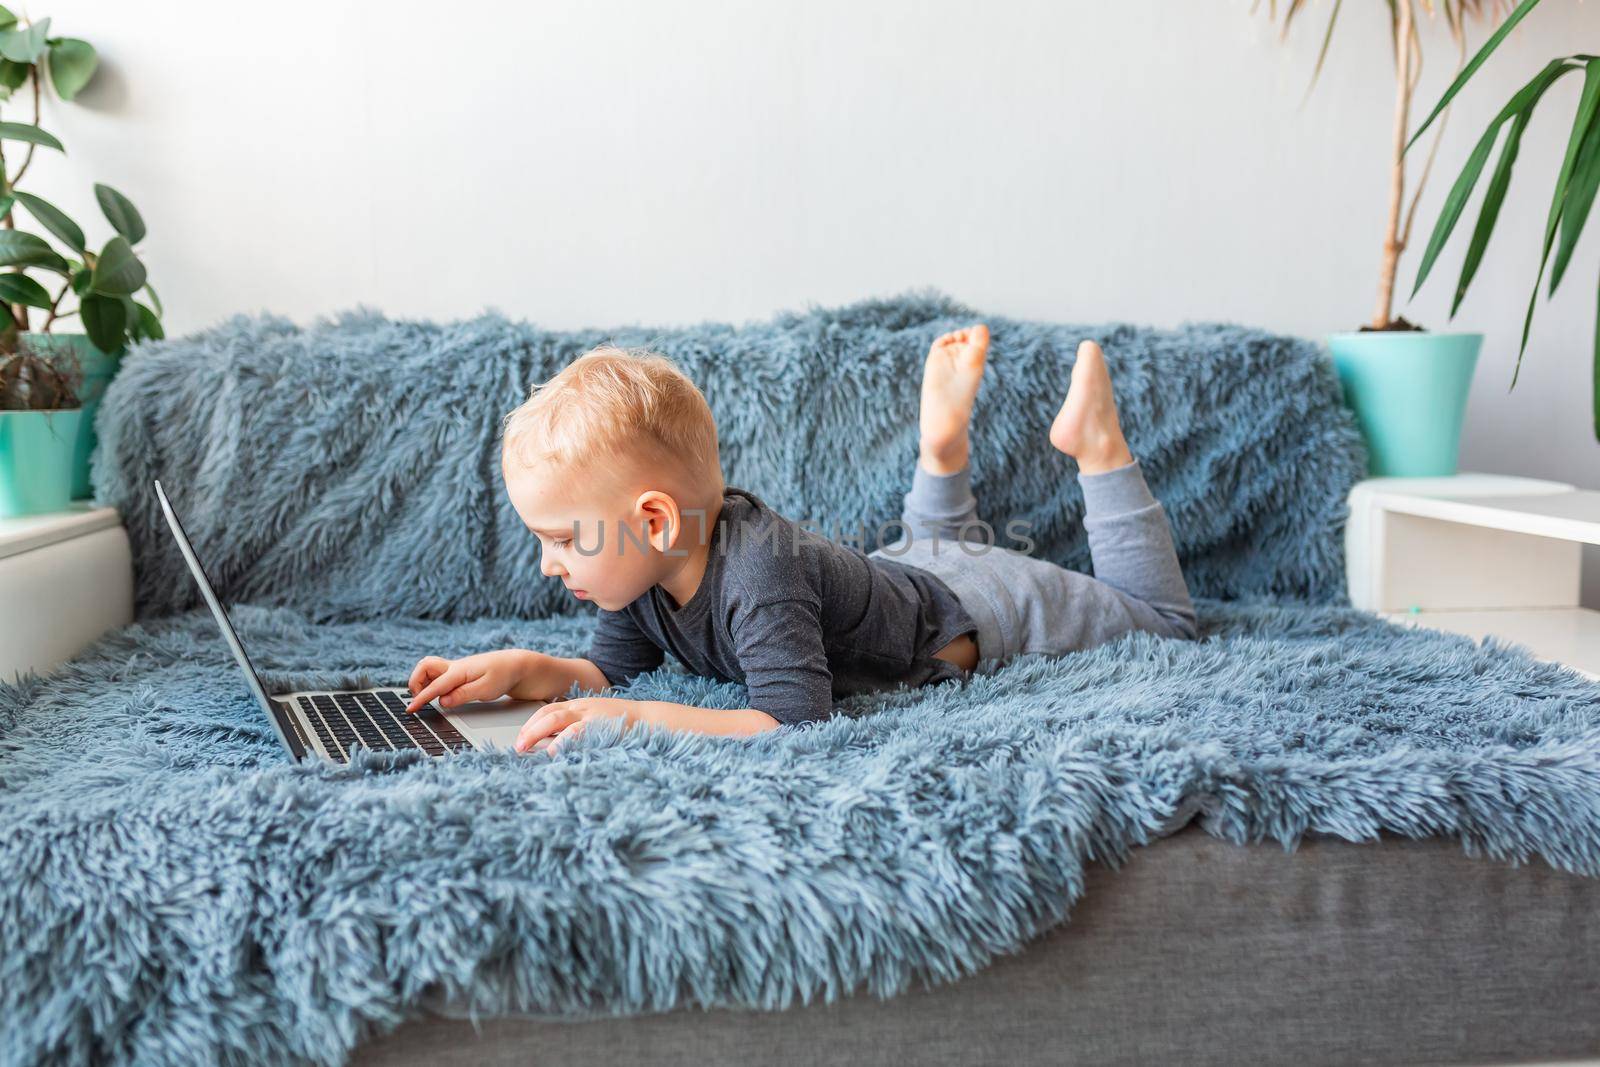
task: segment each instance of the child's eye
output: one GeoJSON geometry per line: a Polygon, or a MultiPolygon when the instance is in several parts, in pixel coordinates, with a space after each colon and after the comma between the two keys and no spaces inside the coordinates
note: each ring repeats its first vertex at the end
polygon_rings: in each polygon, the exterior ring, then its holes
{"type": "Polygon", "coordinates": [[[571,538],[562,538],[560,539],[552,539],[552,544],[557,547],[565,547],[571,544],[571,538]]]}

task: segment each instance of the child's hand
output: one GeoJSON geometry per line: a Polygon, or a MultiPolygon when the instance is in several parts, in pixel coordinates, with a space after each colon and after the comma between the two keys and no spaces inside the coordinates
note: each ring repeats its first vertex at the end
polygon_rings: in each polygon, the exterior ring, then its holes
{"type": "Polygon", "coordinates": [[[554,756],[561,743],[577,736],[588,721],[607,718],[624,718],[631,726],[647,703],[623,698],[586,697],[551,702],[534,714],[522,728],[515,743],[515,751],[523,753],[548,740],[548,754],[554,756]]]}
{"type": "Polygon", "coordinates": [[[414,696],[407,705],[407,711],[415,711],[437,697],[440,707],[452,707],[466,702],[495,700],[511,691],[522,679],[527,652],[512,649],[478,654],[451,661],[435,656],[424,657],[417,665],[409,679],[409,687],[414,696]]]}

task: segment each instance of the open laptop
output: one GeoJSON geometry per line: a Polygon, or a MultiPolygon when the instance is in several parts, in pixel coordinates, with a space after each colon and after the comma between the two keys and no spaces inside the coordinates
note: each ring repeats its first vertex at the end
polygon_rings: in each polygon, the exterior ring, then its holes
{"type": "MultiPolygon", "coordinates": [[[[183,555],[223,635],[245,675],[249,687],[286,750],[297,761],[318,759],[345,764],[360,747],[381,751],[416,749],[438,758],[465,749],[511,749],[522,726],[546,702],[509,700],[470,703],[445,711],[432,702],[414,714],[404,711],[412,693],[403,686],[356,691],[299,691],[268,696],[158,479],[153,483],[164,514],[183,555]]],[[[534,746],[536,752],[548,748],[551,738],[534,746]]]]}

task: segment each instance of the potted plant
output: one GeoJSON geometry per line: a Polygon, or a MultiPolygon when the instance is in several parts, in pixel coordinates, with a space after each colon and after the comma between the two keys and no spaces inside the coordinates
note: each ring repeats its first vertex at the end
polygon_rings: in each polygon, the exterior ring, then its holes
{"type": "MultiPolygon", "coordinates": [[[[1525,128],[1544,92],[1567,74],[1582,70],[1584,82],[1544,229],[1539,267],[1529,301],[1511,384],[1513,389],[1527,345],[1539,288],[1547,265],[1552,266],[1548,296],[1553,296],[1569,265],[1574,250],[1600,190],[1600,57],[1581,53],[1552,59],[1504,105],[1477,143],[1445,201],[1418,271],[1413,293],[1420,289],[1456,224],[1485,167],[1502,128],[1507,131],[1497,163],[1488,184],[1453,297],[1451,316],[1455,314],[1474,276],[1499,215],[1525,128]]],[[[1523,0],[1458,75],[1413,137],[1411,143],[1433,122],[1509,33],[1541,0],[1523,0]]],[[[1600,442],[1600,313],[1597,309],[1593,358],[1592,411],[1595,438],[1600,442]]]]}
{"type": "Polygon", "coordinates": [[[79,398],[82,376],[81,363],[71,347],[35,349],[25,337],[17,350],[0,355],[0,517],[10,517],[65,509],[72,497],[72,475],[83,412],[79,398]]]}
{"type": "MultiPolygon", "coordinates": [[[[1442,16],[1464,59],[1466,20],[1485,14],[1485,0],[1389,0],[1391,37],[1396,81],[1386,219],[1382,245],[1376,303],[1370,320],[1358,330],[1331,335],[1329,344],[1348,405],[1353,409],[1368,445],[1370,474],[1392,476],[1450,475],[1457,471],[1460,435],[1470,385],[1482,343],[1481,333],[1431,333],[1392,314],[1399,261],[1407,246],[1415,211],[1433,159],[1431,150],[1407,206],[1406,197],[1406,154],[1412,99],[1420,73],[1422,54],[1415,6],[1420,2],[1430,16],[1442,16]]],[[[1315,85],[1341,7],[1334,3],[1313,74],[1315,85]]],[[[1283,24],[1284,36],[1304,3],[1294,0],[1288,4],[1283,24]]],[[[1271,4],[1268,18],[1276,18],[1276,4],[1271,4]]]]}
{"type": "Polygon", "coordinates": [[[0,379],[0,514],[42,510],[37,501],[60,499],[60,493],[41,490],[39,481],[57,468],[44,452],[59,447],[66,423],[72,422],[72,452],[64,489],[67,499],[89,496],[89,459],[95,444],[93,423],[99,400],[128,342],[162,337],[161,307],[134,248],[147,234],[141,215],[129,200],[110,186],[95,185],[96,200],[114,232],[95,252],[78,223],[49,201],[20,187],[37,150],[65,151],[59,139],[39,126],[41,95],[47,80],[61,100],[70,101],[92,80],[98,63],[94,48],[80,39],[50,36],[50,19],[22,19],[0,6],[0,358],[8,376],[0,379]],[[32,122],[8,120],[4,107],[20,96],[31,98],[32,122]],[[62,333],[56,325],[77,317],[82,333],[62,333]],[[34,223],[54,240],[22,227],[34,223]],[[135,299],[142,291],[149,303],[135,299]]]}

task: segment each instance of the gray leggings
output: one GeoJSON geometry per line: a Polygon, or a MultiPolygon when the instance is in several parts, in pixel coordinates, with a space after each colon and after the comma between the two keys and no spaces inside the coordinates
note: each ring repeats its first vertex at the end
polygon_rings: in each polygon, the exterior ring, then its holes
{"type": "Polygon", "coordinates": [[[975,620],[980,660],[1002,663],[1024,653],[1062,654],[1093,647],[1134,629],[1187,640],[1197,636],[1195,611],[1181,571],[1164,509],[1150,492],[1137,461],[1096,475],[1077,474],[1085,501],[1085,519],[1094,577],[988,542],[996,539],[979,524],[968,468],[947,476],[931,475],[918,462],[904,504],[905,539],[870,553],[929,571],[944,580],[975,620]]]}

